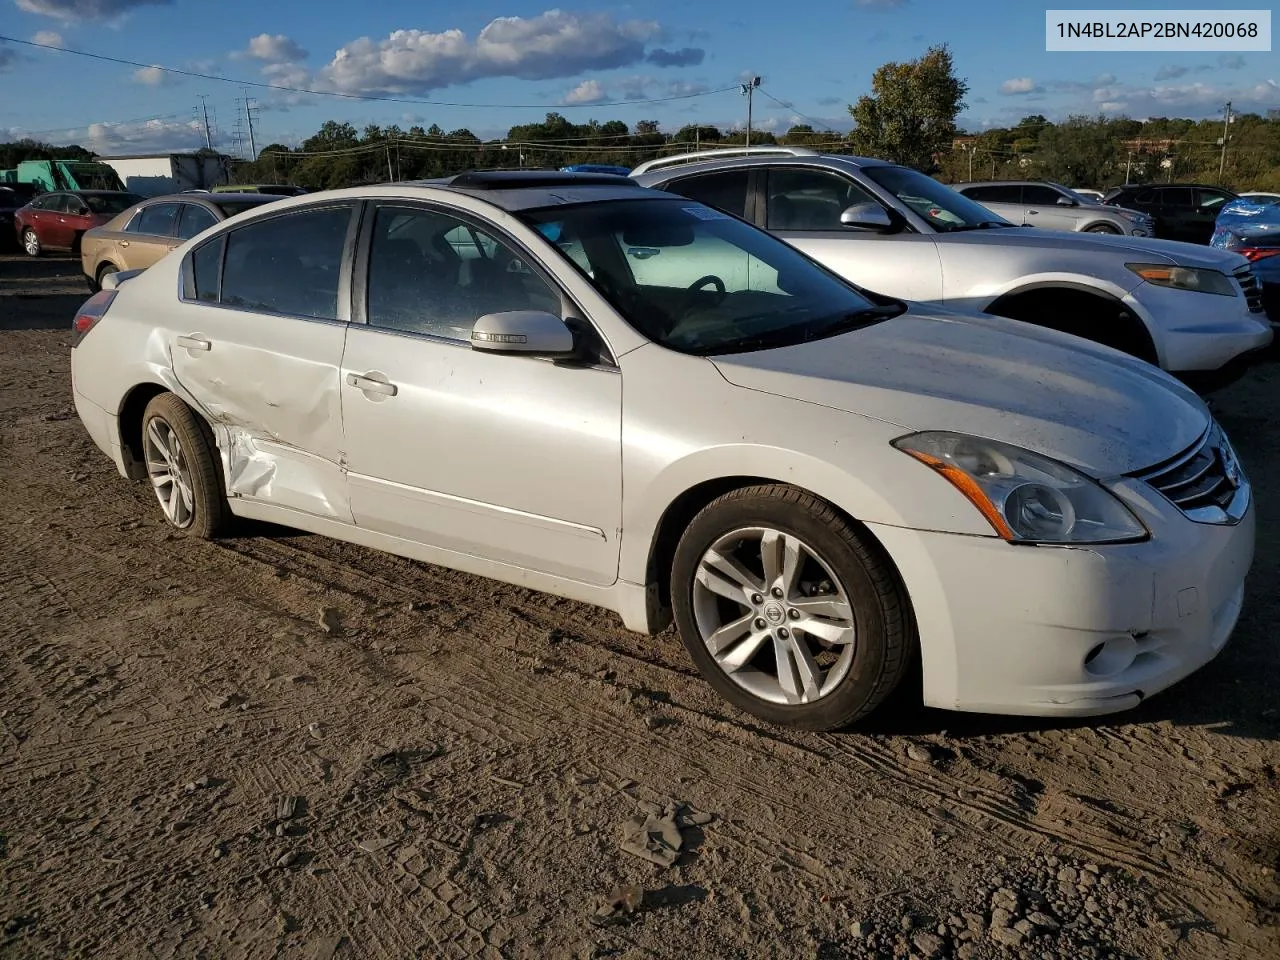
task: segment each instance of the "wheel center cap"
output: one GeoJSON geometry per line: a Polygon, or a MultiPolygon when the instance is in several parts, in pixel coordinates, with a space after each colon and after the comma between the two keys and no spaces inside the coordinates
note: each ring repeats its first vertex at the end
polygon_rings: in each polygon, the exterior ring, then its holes
{"type": "Polygon", "coordinates": [[[764,607],[763,614],[766,620],[773,624],[779,624],[783,622],[785,618],[785,612],[781,604],[771,603],[764,607]]]}

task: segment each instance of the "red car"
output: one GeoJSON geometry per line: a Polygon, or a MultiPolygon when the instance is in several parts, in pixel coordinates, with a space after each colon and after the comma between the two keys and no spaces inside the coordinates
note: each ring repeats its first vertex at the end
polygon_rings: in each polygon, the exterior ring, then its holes
{"type": "Polygon", "coordinates": [[[14,228],[20,244],[27,254],[34,257],[39,256],[47,249],[78,250],[80,238],[87,230],[105,223],[124,210],[143,199],[140,195],[121,191],[55,191],[41,194],[14,214],[14,228]]]}

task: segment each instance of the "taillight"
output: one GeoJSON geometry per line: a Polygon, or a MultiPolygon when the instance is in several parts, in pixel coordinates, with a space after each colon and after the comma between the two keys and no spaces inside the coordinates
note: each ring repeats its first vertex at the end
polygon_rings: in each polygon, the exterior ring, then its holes
{"type": "Polygon", "coordinates": [[[103,290],[90,297],[78,310],[73,321],[73,336],[72,347],[76,346],[98,322],[104,316],[116,295],[116,290],[103,290]]]}
{"type": "Polygon", "coordinates": [[[1246,257],[1249,261],[1254,262],[1274,256],[1280,255],[1280,247],[1241,247],[1233,251],[1241,254],[1246,257]]]}

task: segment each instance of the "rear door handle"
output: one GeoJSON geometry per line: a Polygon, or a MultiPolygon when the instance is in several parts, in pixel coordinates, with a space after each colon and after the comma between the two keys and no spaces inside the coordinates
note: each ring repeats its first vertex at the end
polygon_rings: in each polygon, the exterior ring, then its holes
{"type": "Polygon", "coordinates": [[[210,340],[195,336],[178,336],[175,343],[180,347],[190,350],[199,351],[208,351],[212,348],[210,340]]]}
{"type": "Polygon", "coordinates": [[[346,377],[346,383],[361,390],[366,393],[371,393],[391,397],[396,396],[399,390],[395,384],[352,373],[348,373],[346,377]]]}

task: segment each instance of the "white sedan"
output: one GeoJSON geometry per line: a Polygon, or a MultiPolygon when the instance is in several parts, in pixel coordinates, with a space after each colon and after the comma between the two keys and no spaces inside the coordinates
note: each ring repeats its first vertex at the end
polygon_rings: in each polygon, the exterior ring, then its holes
{"type": "Polygon", "coordinates": [[[923,701],[942,708],[1037,715],[1091,715],[1131,707],[1204,665],[1224,647],[1239,615],[1255,537],[1251,493],[1226,437],[1197,396],[1151,365],[1081,339],[1005,320],[909,305],[861,291],[762,230],[697,203],[605,176],[528,172],[460,175],[448,181],[351,189],[284,200],[212,227],[143,273],[119,274],[75,316],[72,361],[76,407],[87,430],[124,477],[149,481],[171,526],[195,536],[217,536],[235,516],[267,520],[615,609],[629,628],[654,634],[674,618],[694,663],[727,700],[768,721],[814,728],[842,727],[876,708],[920,660],[923,701]]]}

